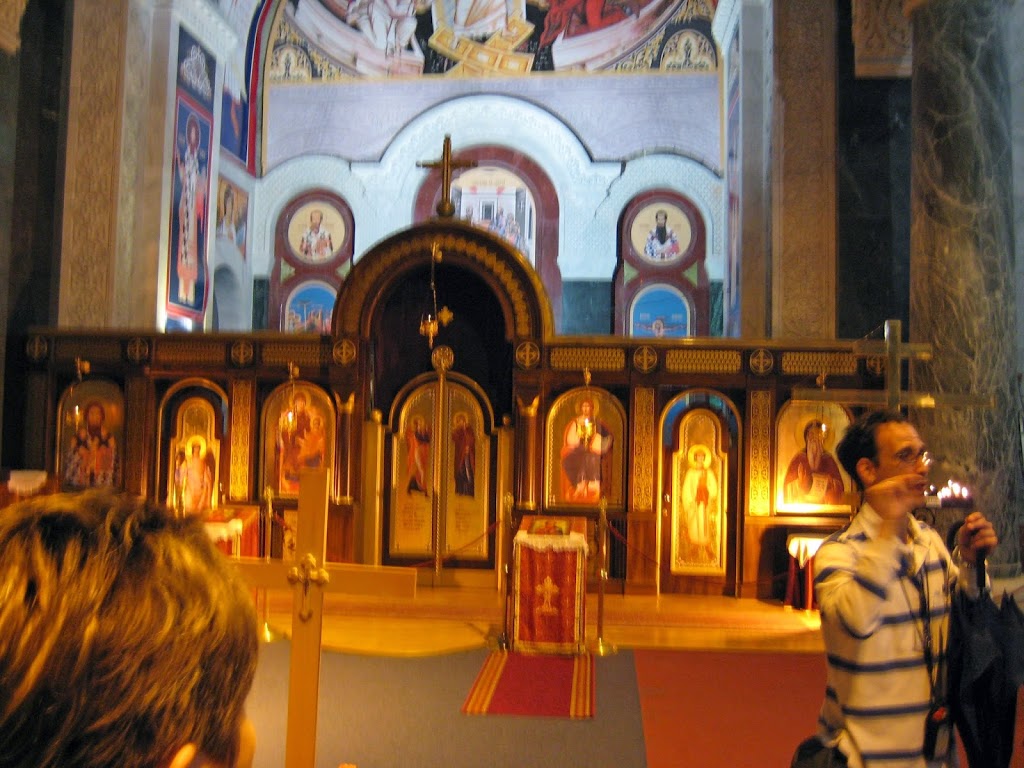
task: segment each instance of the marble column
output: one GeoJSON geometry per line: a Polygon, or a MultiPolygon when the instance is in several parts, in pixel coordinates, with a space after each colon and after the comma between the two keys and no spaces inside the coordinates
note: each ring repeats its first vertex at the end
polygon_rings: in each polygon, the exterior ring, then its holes
{"type": "Polygon", "coordinates": [[[937,455],[936,480],[952,476],[972,487],[978,505],[995,521],[1002,543],[992,563],[1019,563],[1022,516],[1022,458],[1021,409],[1016,369],[1016,305],[1013,256],[1011,154],[1007,57],[1002,34],[1007,5],[1003,0],[920,0],[906,3],[913,30],[912,102],[911,281],[911,340],[933,344],[933,360],[913,366],[913,389],[942,393],[969,393],[994,396],[995,407],[921,410],[911,414],[937,455]]]}
{"type": "Polygon", "coordinates": [[[122,168],[130,164],[123,155],[135,155],[122,144],[122,93],[126,85],[125,58],[135,39],[128,31],[133,28],[132,0],[114,0],[104,3],[84,3],[75,9],[70,57],[70,73],[63,199],[58,324],[63,327],[111,327],[117,305],[114,288],[121,249],[118,239],[125,216],[119,214],[116,204],[122,168]]]}
{"type": "Polygon", "coordinates": [[[836,332],[836,98],[836,0],[789,0],[773,3],[775,40],[774,63],[776,89],[774,95],[774,126],[772,210],[771,336],[792,339],[832,339],[836,332]]]}
{"type": "Polygon", "coordinates": [[[1020,297],[1024,296],[1024,50],[1019,41],[1024,39],[1024,2],[1016,2],[1009,8],[1010,22],[1004,29],[1003,40],[1009,54],[1009,81],[1013,151],[1014,222],[1015,254],[1017,289],[1017,356],[1019,369],[1024,369],[1024,302],[1020,297]]]}
{"type": "MultiPolygon", "coordinates": [[[[216,58],[225,59],[238,41],[216,7],[204,0],[110,0],[100,3],[75,3],[68,94],[67,158],[64,175],[58,321],[60,327],[162,328],[169,243],[167,233],[170,219],[174,145],[172,135],[175,116],[175,61],[179,29],[184,28],[216,58]]],[[[213,142],[208,169],[213,193],[216,187],[220,143],[213,142]]],[[[217,68],[212,92],[220,94],[223,66],[217,68]]],[[[219,98],[214,99],[214,137],[219,129],[219,98]]],[[[208,247],[214,240],[210,226],[208,247]]]]}

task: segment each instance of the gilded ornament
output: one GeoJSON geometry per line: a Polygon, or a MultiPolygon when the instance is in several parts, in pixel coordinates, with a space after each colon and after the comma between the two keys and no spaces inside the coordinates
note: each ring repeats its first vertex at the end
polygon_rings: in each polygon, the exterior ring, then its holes
{"type": "Polygon", "coordinates": [[[638,447],[634,453],[634,465],[632,469],[633,506],[635,511],[648,512],[652,510],[655,496],[654,485],[655,405],[655,397],[654,390],[650,388],[637,388],[634,403],[636,410],[634,424],[635,436],[634,445],[638,447]]]}
{"type": "Polygon", "coordinates": [[[537,344],[533,341],[524,341],[518,345],[515,355],[516,362],[523,370],[529,370],[535,367],[540,361],[540,350],[537,344]]]}
{"type": "Polygon", "coordinates": [[[751,371],[755,374],[761,376],[767,375],[771,373],[774,367],[774,357],[770,351],[764,348],[758,348],[749,356],[749,366],[751,371]]]}
{"type": "Polygon", "coordinates": [[[557,370],[582,370],[588,368],[592,370],[611,371],[623,371],[626,366],[626,350],[619,348],[587,347],[561,347],[551,350],[549,357],[551,368],[557,370]]]}
{"type": "Polygon", "coordinates": [[[741,371],[741,356],[739,351],[731,350],[683,350],[676,349],[666,352],[665,361],[665,370],[674,373],[714,373],[718,374],[737,373],[741,371]]]}
{"type": "Polygon", "coordinates": [[[254,355],[254,349],[252,343],[246,340],[239,340],[234,343],[231,348],[231,359],[236,367],[243,367],[247,366],[253,361],[254,355]]]}
{"type": "Polygon", "coordinates": [[[451,369],[454,362],[454,353],[450,346],[440,345],[431,353],[431,361],[434,369],[440,372],[445,372],[451,369]]]}
{"type": "Polygon", "coordinates": [[[635,369],[642,373],[649,373],[657,366],[658,360],[658,354],[651,346],[645,345],[635,349],[633,357],[633,364],[635,369]]]}
{"type": "Polygon", "coordinates": [[[770,512],[770,468],[771,448],[772,392],[765,390],[750,391],[750,456],[748,482],[748,511],[751,516],[768,516],[770,512]]]}
{"type": "Polygon", "coordinates": [[[337,365],[346,366],[350,365],[356,360],[357,350],[355,343],[351,340],[346,338],[339,341],[334,344],[332,351],[333,360],[337,365]]]}
{"type": "Polygon", "coordinates": [[[126,353],[129,361],[137,365],[142,363],[148,360],[150,352],[149,344],[147,340],[140,337],[134,337],[128,341],[126,348],[126,353]]]}
{"type": "Polygon", "coordinates": [[[830,375],[854,375],[857,371],[857,359],[853,354],[840,352],[804,352],[788,351],[782,353],[781,366],[782,372],[786,374],[813,375],[825,374],[830,375]]]}
{"type": "Polygon", "coordinates": [[[48,343],[45,337],[36,335],[30,338],[26,344],[26,353],[30,360],[37,363],[41,362],[47,357],[49,349],[48,343]]]}

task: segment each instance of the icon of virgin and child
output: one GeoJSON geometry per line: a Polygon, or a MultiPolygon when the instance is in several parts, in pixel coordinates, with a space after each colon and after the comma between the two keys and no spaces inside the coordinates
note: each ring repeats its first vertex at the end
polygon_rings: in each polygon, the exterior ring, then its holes
{"type": "Polygon", "coordinates": [[[298,494],[300,471],[305,468],[317,469],[323,466],[326,452],[327,428],[322,410],[311,403],[307,392],[299,391],[292,396],[290,406],[280,416],[278,429],[279,486],[278,492],[284,494],[298,494]]]}

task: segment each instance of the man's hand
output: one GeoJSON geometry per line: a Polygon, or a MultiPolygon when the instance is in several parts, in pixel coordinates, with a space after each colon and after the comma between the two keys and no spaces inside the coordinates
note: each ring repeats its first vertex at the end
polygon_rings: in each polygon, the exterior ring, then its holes
{"type": "Polygon", "coordinates": [[[917,473],[908,473],[887,478],[866,488],[864,494],[866,500],[884,520],[903,521],[907,519],[913,510],[923,505],[925,492],[927,485],[927,478],[917,473]]]}
{"type": "Polygon", "coordinates": [[[969,514],[965,519],[957,534],[957,541],[961,558],[965,561],[972,564],[976,563],[979,557],[986,557],[998,544],[998,539],[993,524],[981,513],[976,511],[969,514]]]}

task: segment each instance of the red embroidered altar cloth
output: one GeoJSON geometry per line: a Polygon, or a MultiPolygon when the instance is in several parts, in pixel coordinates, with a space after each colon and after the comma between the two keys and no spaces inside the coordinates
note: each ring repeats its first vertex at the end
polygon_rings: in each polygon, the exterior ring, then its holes
{"type": "Polygon", "coordinates": [[[514,650],[553,653],[583,653],[585,649],[585,605],[587,538],[587,520],[581,517],[558,517],[524,516],[513,542],[513,630],[512,643],[514,650]]]}
{"type": "Polygon", "coordinates": [[[208,513],[204,521],[208,534],[225,554],[236,557],[240,556],[253,557],[258,556],[259,542],[259,508],[255,506],[248,507],[223,507],[208,513]]]}

